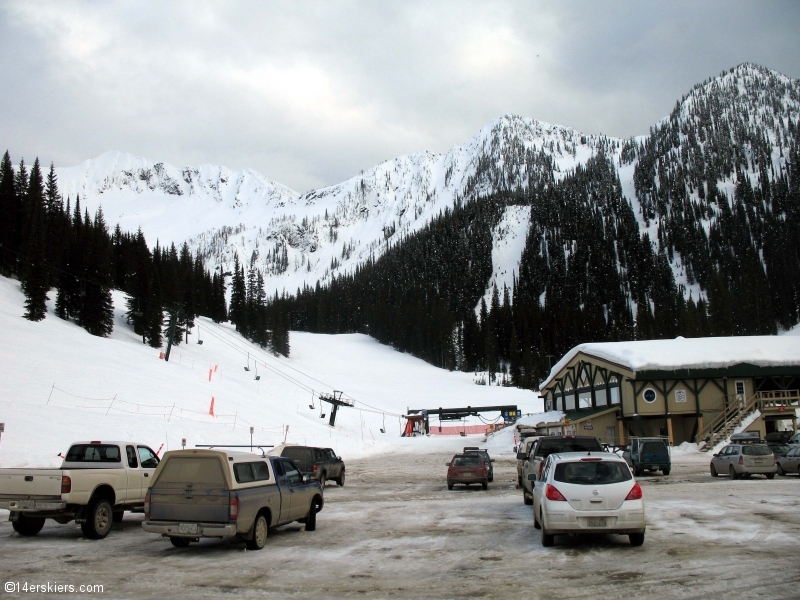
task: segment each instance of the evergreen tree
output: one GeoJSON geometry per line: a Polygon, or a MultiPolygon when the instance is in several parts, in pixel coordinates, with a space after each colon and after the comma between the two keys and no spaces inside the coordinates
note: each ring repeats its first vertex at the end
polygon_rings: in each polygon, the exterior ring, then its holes
{"type": "Polygon", "coordinates": [[[22,289],[25,295],[26,318],[32,321],[39,321],[45,318],[46,310],[47,293],[49,289],[45,242],[46,234],[46,221],[43,179],[37,157],[31,171],[26,197],[27,215],[25,242],[23,249],[23,266],[21,276],[22,289]]]}

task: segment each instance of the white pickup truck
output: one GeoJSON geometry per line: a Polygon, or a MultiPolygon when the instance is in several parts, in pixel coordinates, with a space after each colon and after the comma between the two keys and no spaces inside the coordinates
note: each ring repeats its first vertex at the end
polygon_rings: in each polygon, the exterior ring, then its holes
{"type": "Polygon", "coordinates": [[[109,534],[113,522],[121,521],[125,510],[142,512],[150,479],[160,460],[149,447],[142,444],[127,442],[90,441],[75,443],[70,447],[60,469],[12,468],[0,469],[0,509],[10,510],[9,518],[15,531],[24,536],[36,536],[41,530],[47,517],[64,525],[73,519],[80,525],[86,538],[100,539],[109,534]]]}

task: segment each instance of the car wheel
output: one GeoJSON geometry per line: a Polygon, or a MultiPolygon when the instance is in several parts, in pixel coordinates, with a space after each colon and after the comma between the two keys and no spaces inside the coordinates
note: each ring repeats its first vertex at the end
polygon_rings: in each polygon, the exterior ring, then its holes
{"type": "Polygon", "coordinates": [[[320,477],[319,482],[321,487],[324,488],[326,483],[326,475],[324,472],[320,477]]]}
{"type": "Polygon", "coordinates": [[[493,475],[490,475],[488,479],[488,482],[493,482],[493,475]]]}
{"type": "Polygon", "coordinates": [[[121,512],[114,512],[113,515],[112,519],[113,523],[119,523],[123,521],[124,516],[124,512],[120,511],[121,512]]]}
{"type": "Polygon", "coordinates": [[[487,490],[488,488],[488,482],[484,482],[480,485],[482,485],[482,490],[487,490]]]}
{"type": "Polygon", "coordinates": [[[541,529],[541,526],[536,516],[536,513],[534,512],[533,520],[534,528],[537,529],[541,529]]]}
{"type": "Polygon", "coordinates": [[[635,533],[633,534],[629,534],[629,539],[631,546],[642,546],[644,542],[645,533],[635,533]]]}
{"type": "Polygon", "coordinates": [[[670,474],[671,470],[670,468],[661,469],[664,476],[668,476],[670,474]]]}
{"type": "Polygon", "coordinates": [[[729,474],[730,478],[734,480],[739,479],[739,476],[732,464],[729,468],[729,474]]]}
{"type": "Polygon", "coordinates": [[[518,475],[518,484],[517,482],[518,487],[522,487],[522,477],[518,475]]]}
{"type": "Polygon", "coordinates": [[[317,506],[315,501],[312,501],[309,510],[308,514],[306,518],[305,529],[307,531],[315,531],[316,525],[317,506]]]}
{"type": "Polygon", "coordinates": [[[345,473],[344,469],[343,469],[340,476],[336,481],[337,485],[340,486],[344,486],[345,482],[345,473]]]}
{"type": "Polygon", "coordinates": [[[775,473],[767,473],[766,476],[766,478],[770,480],[774,479],[775,475],[775,473]]]}
{"type": "Polygon", "coordinates": [[[23,536],[29,537],[37,535],[43,527],[45,522],[45,517],[34,517],[23,514],[21,514],[17,520],[12,522],[13,529],[19,534],[23,536]]]}
{"type": "Polygon", "coordinates": [[[786,474],[786,473],[780,464],[779,462],[777,465],[777,474],[781,476],[785,476],[786,474]]]}
{"type": "Polygon", "coordinates": [[[710,473],[712,477],[718,477],[718,473],[713,463],[711,463],[710,468],[710,473]]]}
{"type": "Polygon", "coordinates": [[[447,484],[448,490],[453,490],[454,486],[454,484],[449,483],[447,484]]]}
{"type": "Polygon", "coordinates": [[[549,534],[545,528],[543,517],[542,513],[540,511],[541,542],[544,547],[552,547],[554,544],[554,540],[555,536],[553,534],[549,534]]]}
{"type": "Polygon", "coordinates": [[[639,467],[634,467],[634,476],[637,477],[641,476],[643,472],[642,469],[638,468],[639,467]]]}
{"type": "Polygon", "coordinates": [[[189,538],[183,537],[171,536],[170,541],[173,546],[177,548],[183,548],[188,547],[191,541],[189,538]]]}
{"type": "Polygon", "coordinates": [[[249,550],[260,550],[265,546],[268,535],[268,524],[264,514],[259,514],[256,519],[253,529],[253,535],[252,539],[246,541],[246,545],[249,550]]]}
{"type": "Polygon", "coordinates": [[[101,539],[107,536],[111,529],[113,521],[113,512],[111,504],[107,499],[100,498],[89,505],[88,513],[86,522],[81,525],[84,536],[90,539],[101,539]]]}
{"type": "Polygon", "coordinates": [[[528,495],[523,493],[523,496],[524,504],[529,506],[533,504],[533,498],[528,496],[528,495]]]}

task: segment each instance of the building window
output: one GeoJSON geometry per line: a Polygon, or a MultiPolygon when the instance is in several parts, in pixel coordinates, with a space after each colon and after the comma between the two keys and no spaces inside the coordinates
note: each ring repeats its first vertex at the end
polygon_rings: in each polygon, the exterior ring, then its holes
{"type": "Polygon", "coordinates": [[[609,389],[611,401],[611,405],[616,405],[620,403],[620,387],[611,387],[609,389]]]}
{"type": "Polygon", "coordinates": [[[574,394],[569,394],[565,396],[566,404],[566,410],[574,410],[575,408],[575,398],[574,394]]]}
{"type": "Polygon", "coordinates": [[[595,394],[596,406],[607,406],[607,393],[606,389],[596,389],[595,394]]]}
{"type": "Polygon", "coordinates": [[[588,408],[592,408],[591,395],[591,391],[583,391],[585,392],[580,392],[578,397],[579,401],[579,408],[582,409],[588,408]]]}

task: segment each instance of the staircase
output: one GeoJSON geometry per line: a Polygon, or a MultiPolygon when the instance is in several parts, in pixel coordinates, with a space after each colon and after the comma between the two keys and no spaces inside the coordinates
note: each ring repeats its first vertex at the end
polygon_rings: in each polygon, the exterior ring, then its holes
{"type": "Polygon", "coordinates": [[[708,452],[720,442],[730,437],[737,427],[741,425],[745,418],[759,410],[759,404],[761,400],[760,394],[756,393],[743,404],[736,402],[731,403],[725,408],[698,433],[700,451],[708,452]]]}

